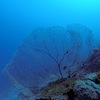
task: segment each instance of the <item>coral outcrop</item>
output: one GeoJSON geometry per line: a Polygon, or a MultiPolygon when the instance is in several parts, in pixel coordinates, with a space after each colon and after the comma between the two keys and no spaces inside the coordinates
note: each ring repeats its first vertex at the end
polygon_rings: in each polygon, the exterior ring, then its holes
{"type": "Polygon", "coordinates": [[[96,48],[95,48],[92,53],[89,57],[86,64],[86,70],[88,73],[91,72],[95,72],[100,71],[100,47],[96,48]]]}
{"type": "Polygon", "coordinates": [[[74,89],[74,91],[77,95],[78,100],[100,100],[100,72],[96,73],[92,73],[87,75],[86,76],[85,78],[81,80],[77,80],[75,85],[74,86],[73,91],[74,89]]]}

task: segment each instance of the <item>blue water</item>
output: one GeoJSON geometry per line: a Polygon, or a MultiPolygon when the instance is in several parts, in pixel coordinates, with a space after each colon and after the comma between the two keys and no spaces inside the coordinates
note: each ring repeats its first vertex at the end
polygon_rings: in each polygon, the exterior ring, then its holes
{"type": "MultiPolygon", "coordinates": [[[[35,28],[40,27],[60,26],[62,26],[66,27],[68,24],[77,23],[81,24],[86,26],[92,30],[94,34],[94,38],[95,38],[97,44],[99,44],[100,40],[100,0],[0,0],[0,71],[1,73],[3,69],[10,60],[16,50],[22,42],[24,38],[28,36],[35,28]]],[[[0,93],[1,95],[3,90],[4,94],[9,90],[10,84],[4,76],[0,73],[0,93]]],[[[6,100],[4,99],[2,98],[2,100],[6,100]]]]}

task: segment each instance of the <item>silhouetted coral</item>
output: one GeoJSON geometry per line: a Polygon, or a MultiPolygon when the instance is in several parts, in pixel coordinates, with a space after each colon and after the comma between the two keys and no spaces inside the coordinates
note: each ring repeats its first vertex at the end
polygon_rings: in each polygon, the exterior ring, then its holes
{"type": "Polygon", "coordinates": [[[92,53],[89,57],[86,63],[86,71],[89,72],[96,72],[100,71],[100,48],[95,48],[97,49],[94,49],[92,53]]]}

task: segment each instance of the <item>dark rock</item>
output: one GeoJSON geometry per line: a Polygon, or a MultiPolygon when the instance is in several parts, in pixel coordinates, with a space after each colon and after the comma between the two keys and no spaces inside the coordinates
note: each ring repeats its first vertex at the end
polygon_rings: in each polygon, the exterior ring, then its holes
{"type": "Polygon", "coordinates": [[[100,84],[100,74],[98,75],[97,76],[94,81],[96,84],[100,84]]]}
{"type": "Polygon", "coordinates": [[[68,100],[75,100],[77,96],[74,92],[72,88],[70,91],[65,94],[68,96],[68,100]]]}
{"type": "Polygon", "coordinates": [[[87,72],[89,73],[90,72],[96,72],[100,71],[100,48],[95,48],[97,49],[94,49],[92,54],[90,56],[85,64],[86,68],[85,66],[87,72]]]}

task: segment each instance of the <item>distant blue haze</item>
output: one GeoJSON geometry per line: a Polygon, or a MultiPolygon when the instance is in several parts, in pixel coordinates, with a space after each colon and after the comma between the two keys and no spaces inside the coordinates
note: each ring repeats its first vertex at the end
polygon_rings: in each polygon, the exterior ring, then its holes
{"type": "MultiPolygon", "coordinates": [[[[0,0],[0,71],[2,71],[2,70],[10,60],[14,53],[18,47],[22,42],[24,38],[28,36],[33,30],[34,29],[38,27],[60,26],[62,26],[66,27],[68,24],[77,23],[84,25],[91,29],[93,31],[96,41],[100,42],[100,0],[0,0]]],[[[0,85],[7,85],[2,77],[0,77],[0,85]]],[[[1,73],[0,76],[2,76],[1,73]]]]}

